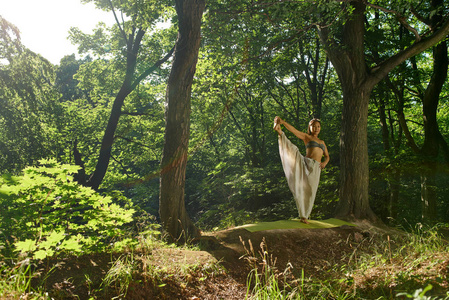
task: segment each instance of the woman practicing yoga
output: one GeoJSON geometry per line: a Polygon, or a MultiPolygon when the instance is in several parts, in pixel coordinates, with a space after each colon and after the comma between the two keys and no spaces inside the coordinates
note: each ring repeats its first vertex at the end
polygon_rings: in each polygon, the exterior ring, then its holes
{"type": "Polygon", "coordinates": [[[294,196],[299,215],[301,222],[308,224],[308,219],[312,210],[319,182],[321,170],[326,166],[329,161],[329,154],[326,146],[324,142],[318,138],[321,127],[320,119],[313,119],[309,122],[308,133],[299,131],[276,115],[274,122],[274,129],[279,135],[279,150],[282,163],[289,187],[294,196]],[[306,148],[306,154],[305,158],[298,149],[285,135],[280,126],[282,125],[300,139],[303,140],[306,148]],[[322,161],[323,155],[325,159],[322,161]]]}

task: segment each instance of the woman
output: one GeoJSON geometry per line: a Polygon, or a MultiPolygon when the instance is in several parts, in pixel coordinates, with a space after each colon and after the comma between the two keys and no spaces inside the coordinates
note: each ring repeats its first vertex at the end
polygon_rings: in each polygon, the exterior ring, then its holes
{"type": "Polygon", "coordinates": [[[314,203],[320,177],[321,169],[324,169],[329,161],[329,153],[324,141],[318,138],[321,127],[320,119],[312,119],[309,124],[307,133],[299,131],[276,115],[274,122],[274,130],[276,130],[279,136],[279,144],[280,156],[289,187],[294,196],[300,219],[304,224],[309,224],[308,220],[314,203]],[[281,125],[291,132],[297,137],[303,141],[306,147],[306,157],[302,155],[294,144],[290,142],[281,129],[281,125]],[[321,160],[324,155],[324,161],[321,160]]]}

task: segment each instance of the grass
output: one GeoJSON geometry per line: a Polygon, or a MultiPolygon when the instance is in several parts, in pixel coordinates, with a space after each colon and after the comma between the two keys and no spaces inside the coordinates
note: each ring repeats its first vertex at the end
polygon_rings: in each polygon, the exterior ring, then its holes
{"type": "Polygon", "coordinates": [[[448,296],[444,291],[448,289],[448,259],[449,247],[438,234],[438,227],[425,228],[419,223],[416,229],[403,237],[402,241],[394,243],[388,235],[381,243],[366,242],[373,251],[355,253],[353,261],[349,264],[346,271],[353,280],[347,287],[356,290],[358,295],[370,297],[379,297],[390,298],[400,294],[405,295],[421,289],[444,298],[448,296]],[[430,283],[435,287],[431,290],[425,289],[430,283]]]}
{"type": "Polygon", "coordinates": [[[353,252],[346,258],[344,263],[335,266],[328,273],[325,280],[305,278],[302,271],[300,277],[294,277],[291,266],[287,266],[284,271],[279,271],[275,266],[275,260],[269,255],[264,242],[260,246],[260,250],[256,254],[250,240],[247,245],[242,241],[247,253],[246,258],[253,268],[248,277],[248,287],[246,299],[423,299],[449,299],[449,248],[447,242],[442,239],[438,232],[438,227],[426,228],[419,224],[414,231],[405,235],[396,243],[387,235],[380,241],[374,236],[364,239],[355,247],[353,252]]]}
{"type": "Polygon", "coordinates": [[[0,299],[45,299],[48,297],[47,293],[41,291],[41,290],[33,288],[31,282],[37,276],[33,271],[30,259],[26,259],[16,263],[11,266],[6,264],[5,261],[1,261],[0,274],[0,299]]]}
{"type": "Polygon", "coordinates": [[[276,267],[276,259],[268,253],[264,239],[260,245],[259,254],[261,258],[261,264],[256,258],[256,254],[250,239],[248,242],[248,248],[244,241],[240,238],[246,252],[245,259],[251,264],[253,268],[249,275],[248,275],[246,299],[285,299],[291,286],[287,283],[287,279],[291,274],[291,265],[288,265],[283,272],[279,272],[276,267]]]}
{"type": "Polygon", "coordinates": [[[104,278],[101,285],[107,289],[113,289],[118,298],[127,296],[126,295],[130,284],[133,280],[133,275],[138,269],[137,262],[135,261],[133,253],[129,254],[125,254],[121,256],[113,262],[111,267],[104,278]]]}

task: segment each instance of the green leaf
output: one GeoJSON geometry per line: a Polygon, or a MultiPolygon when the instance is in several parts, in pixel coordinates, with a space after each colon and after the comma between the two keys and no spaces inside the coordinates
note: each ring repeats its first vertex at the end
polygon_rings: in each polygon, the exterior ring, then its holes
{"type": "Polygon", "coordinates": [[[69,251],[80,252],[82,248],[82,244],[79,242],[77,237],[72,236],[70,239],[63,241],[63,242],[60,247],[69,251]]]}
{"type": "Polygon", "coordinates": [[[46,258],[46,257],[50,257],[53,256],[54,252],[54,251],[50,249],[45,249],[47,250],[39,250],[34,253],[33,258],[35,259],[42,260],[46,258]]]}
{"type": "Polygon", "coordinates": [[[52,231],[49,236],[47,236],[46,240],[40,243],[39,246],[40,248],[49,249],[56,246],[59,243],[64,239],[65,235],[65,233],[64,232],[60,232],[52,231]]]}
{"type": "Polygon", "coordinates": [[[24,241],[19,241],[15,243],[16,250],[20,251],[21,253],[32,252],[36,250],[37,248],[36,242],[33,240],[28,239],[24,241]]]}

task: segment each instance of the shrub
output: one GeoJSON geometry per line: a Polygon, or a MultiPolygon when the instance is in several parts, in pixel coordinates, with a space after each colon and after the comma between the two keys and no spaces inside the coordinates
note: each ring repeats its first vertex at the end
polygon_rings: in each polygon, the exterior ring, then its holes
{"type": "Polygon", "coordinates": [[[0,230],[6,238],[5,250],[14,250],[32,255],[34,259],[42,259],[62,251],[78,253],[104,249],[112,238],[122,234],[121,226],[126,223],[132,221],[133,209],[121,207],[113,202],[111,197],[102,196],[90,188],[79,185],[74,180],[72,174],[77,173],[78,167],[65,164],[60,164],[53,160],[41,160],[39,167],[28,167],[23,171],[23,175],[19,177],[3,176],[0,180],[0,209],[2,213],[0,217],[0,230]]]}

